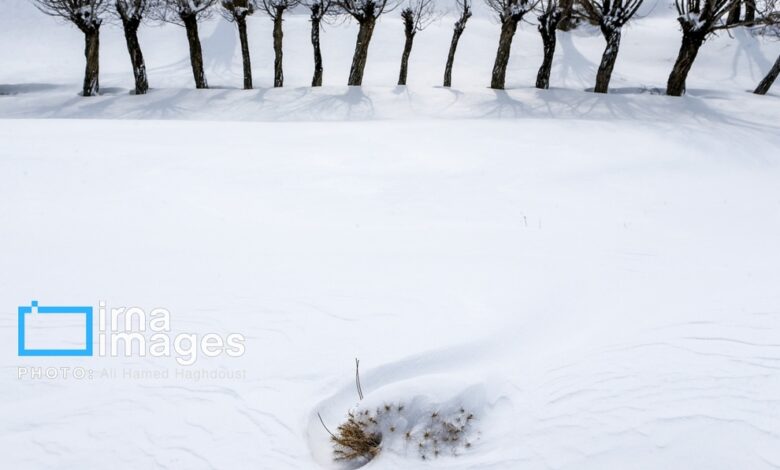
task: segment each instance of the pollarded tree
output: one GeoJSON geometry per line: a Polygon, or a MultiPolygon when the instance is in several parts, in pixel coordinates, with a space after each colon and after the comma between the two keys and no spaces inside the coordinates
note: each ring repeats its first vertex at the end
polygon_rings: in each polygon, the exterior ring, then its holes
{"type": "MultiPolygon", "coordinates": [[[[780,39],[780,3],[775,0],[768,0],[764,6],[764,10],[761,14],[761,19],[764,24],[760,34],[767,36],[772,36],[777,39],[780,39]]],[[[780,74],[780,55],[777,60],[763,79],[754,91],[755,94],[764,95],[767,93],[777,78],[780,74]]],[[[756,18],[752,18],[751,23],[756,18]]]]}
{"type": "Polygon", "coordinates": [[[138,38],[137,32],[140,25],[143,22],[145,14],[153,9],[157,0],[115,0],[114,5],[114,12],[122,22],[124,34],[128,51],[131,61],[135,83],[135,95],[145,94],[148,90],[148,81],[144,58],[142,52],[138,38]]]}
{"type": "Polygon", "coordinates": [[[542,37],[544,53],[543,57],[543,61],[537,74],[536,87],[540,89],[548,89],[552,63],[556,46],[556,31],[560,22],[563,18],[563,11],[560,6],[559,0],[542,0],[540,4],[540,13],[538,17],[538,30],[542,37]]]}
{"type": "Polygon", "coordinates": [[[185,28],[188,40],[191,65],[196,88],[203,89],[208,87],[203,65],[203,58],[197,23],[211,17],[213,11],[213,7],[217,0],[161,0],[161,4],[155,11],[155,16],[159,19],[185,28]]]}
{"type": "Polygon", "coordinates": [[[594,92],[599,93],[607,93],[614,65],[618,54],[623,26],[634,16],[641,5],[643,0],[579,0],[581,7],[579,14],[583,15],[588,21],[599,25],[600,30],[606,41],[606,45],[597,74],[594,92]]]}
{"type": "Polygon", "coordinates": [[[393,10],[397,5],[396,0],[336,0],[336,4],[343,13],[350,16],[358,22],[359,28],[357,39],[348,81],[348,86],[361,86],[362,82],[368,54],[368,50],[377,19],[384,13],[393,10]]]}
{"type": "Polygon", "coordinates": [[[109,4],[104,0],[34,0],[36,6],[44,13],[51,16],[62,18],[72,23],[82,31],[85,37],[85,51],[86,65],[82,93],[85,97],[98,95],[99,91],[99,34],[102,21],[109,4]]]}
{"type": "Polygon", "coordinates": [[[745,12],[744,21],[749,23],[755,20],[756,14],[756,0],[744,0],[745,6],[745,12]]]}
{"type": "Polygon", "coordinates": [[[559,0],[559,8],[560,8],[562,17],[558,25],[558,29],[562,31],[569,31],[575,28],[578,24],[578,19],[573,13],[575,9],[575,0],[559,0]]]}
{"type": "Polygon", "coordinates": [[[452,71],[455,55],[460,38],[464,31],[468,20],[472,15],[472,5],[471,0],[456,0],[456,5],[460,15],[454,25],[453,34],[449,50],[445,69],[443,85],[445,87],[450,87],[452,80],[452,71]]]}
{"type": "Polygon", "coordinates": [[[731,7],[728,12],[726,21],[729,25],[738,23],[740,22],[742,2],[741,0],[736,1],[732,2],[731,7]]]}
{"type": "Polygon", "coordinates": [[[501,25],[501,30],[498,47],[491,78],[491,88],[496,89],[504,89],[505,85],[506,73],[511,50],[511,44],[517,29],[518,24],[526,14],[535,8],[539,0],[485,0],[486,4],[497,15],[501,25]]]}
{"type": "Polygon", "coordinates": [[[761,81],[754,91],[754,94],[765,95],[769,90],[772,86],[777,78],[780,74],[780,57],[779,55],[774,64],[771,68],[767,74],[761,81]]]}
{"type": "Polygon", "coordinates": [[[731,8],[734,2],[740,0],[676,0],[675,4],[678,14],[678,18],[683,34],[682,43],[675,63],[668,79],[666,94],[673,96],[681,96],[685,91],[685,84],[687,77],[700,48],[709,36],[717,30],[737,25],[728,25],[721,19],[731,8]]]}
{"type": "Polygon", "coordinates": [[[749,19],[729,24],[723,17],[730,11],[734,3],[741,0],[676,0],[675,4],[679,15],[677,19],[681,26],[683,36],[679,53],[668,79],[666,94],[672,96],[681,96],[685,91],[687,77],[701,47],[709,36],[719,31],[742,26],[755,26],[759,25],[770,26],[777,24],[780,20],[777,15],[774,0],[763,2],[760,14],[757,10],[755,2],[751,3],[751,13],[749,19]]]}
{"type": "Polygon", "coordinates": [[[273,42],[275,58],[274,65],[274,87],[282,87],[284,79],[283,72],[283,32],[282,25],[284,12],[297,6],[301,0],[259,0],[259,4],[273,21],[273,42]]]}
{"type": "Polygon", "coordinates": [[[402,10],[401,15],[404,24],[405,40],[400,69],[398,85],[406,85],[408,72],[408,63],[410,54],[412,50],[414,39],[417,33],[425,29],[434,20],[435,10],[435,6],[433,0],[408,0],[407,6],[402,10]]]}
{"type": "Polygon", "coordinates": [[[227,21],[234,22],[237,26],[241,46],[243,70],[243,87],[248,90],[253,88],[251,64],[247,31],[246,18],[254,13],[255,9],[254,0],[221,0],[222,11],[222,15],[227,21]]]}
{"type": "Polygon", "coordinates": [[[765,95],[769,90],[777,78],[780,73],[780,57],[779,55],[773,66],[762,80],[754,91],[755,94],[761,95],[765,95]]]}
{"type": "Polygon", "coordinates": [[[323,65],[320,42],[320,34],[323,20],[336,13],[335,0],[308,0],[305,5],[310,9],[311,33],[311,42],[313,47],[314,57],[314,71],[312,81],[312,87],[317,87],[322,86],[323,69],[323,65]]]}
{"type": "Polygon", "coordinates": [[[754,21],[757,13],[757,4],[756,0],[738,0],[733,2],[731,7],[728,11],[726,22],[728,26],[737,26],[754,21]],[[745,8],[744,11],[745,13],[743,18],[742,16],[742,8],[743,4],[745,8]]]}

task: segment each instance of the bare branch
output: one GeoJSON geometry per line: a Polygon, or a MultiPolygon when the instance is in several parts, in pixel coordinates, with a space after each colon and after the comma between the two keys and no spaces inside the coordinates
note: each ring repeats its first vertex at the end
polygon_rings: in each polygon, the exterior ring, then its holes
{"type": "Polygon", "coordinates": [[[643,0],[577,0],[580,7],[572,14],[593,24],[599,25],[603,32],[617,30],[623,27],[627,22],[631,20],[643,3],[643,0]]]}
{"type": "Polygon", "coordinates": [[[401,11],[401,16],[407,29],[410,30],[412,35],[427,28],[433,22],[438,18],[438,14],[435,8],[434,0],[408,0],[407,6],[401,11]]]}
{"type": "Polygon", "coordinates": [[[110,0],[114,7],[110,12],[124,21],[135,21],[139,22],[143,19],[145,14],[157,7],[158,0],[110,0]]]}
{"type": "Polygon", "coordinates": [[[48,15],[62,18],[72,23],[85,32],[98,29],[102,23],[105,14],[109,5],[106,0],[33,0],[34,4],[39,10],[48,15]]]}
{"type": "Polygon", "coordinates": [[[298,6],[302,1],[299,0],[258,0],[258,5],[271,19],[275,19],[280,16],[286,11],[298,6]]]}
{"type": "Polygon", "coordinates": [[[486,5],[496,14],[501,22],[510,21],[518,22],[522,20],[526,13],[530,12],[539,4],[540,0],[485,0],[486,5]]]}
{"type": "Polygon", "coordinates": [[[352,17],[360,23],[372,19],[376,19],[384,13],[392,11],[400,5],[400,0],[336,0],[335,3],[342,12],[352,17]]]}
{"type": "Polygon", "coordinates": [[[254,14],[256,7],[255,0],[220,0],[221,7],[220,12],[223,18],[224,18],[228,21],[233,22],[238,21],[254,14]]]}
{"type": "Polygon", "coordinates": [[[325,424],[323,419],[320,413],[318,411],[317,414],[322,425],[326,431],[330,434],[332,438],[336,439],[336,437],[325,424]]]}
{"type": "Polygon", "coordinates": [[[184,18],[190,18],[194,17],[197,21],[201,21],[210,18],[214,11],[212,7],[216,4],[217,0],[160,0],[160,5],[154,9],[154,17],[159,20],[179,25],[184,25],[184,18]]]}
{"type": "Polygon", "coordinates": [[[357,390],[359,397],[360,400],[363,400],[363,394],[361,385],[360,381],[359,370],[359,361],[356,357],[355,361],[356,365],[356,384],[357,390]]]}
{"type": "Polygon", "coordinates": [[[313,21],[322,21],[328,18],[338,16],[339,12],[336,6],[336,0],[302,0],[301,3],[309,9],[311,14],[309,18],[313,21]]]}

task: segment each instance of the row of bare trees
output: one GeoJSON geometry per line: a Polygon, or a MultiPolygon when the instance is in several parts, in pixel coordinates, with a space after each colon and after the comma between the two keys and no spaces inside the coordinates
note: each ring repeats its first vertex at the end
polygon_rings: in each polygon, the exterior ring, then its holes
{"type": "MultiPolygon", "coordinates": [[[[223,17],[237,25],[242,50],[244,89],[253,87],[246,18],[261,9],[273,22],[274,87],[283,87],[283,22],[285,12],[302,5],[309,9],[314,63],[312,86],[322,86],[323,64],[320,42],[320,32],[324,22],[339,15],[354,19],[359,27],[348,80],[350,87],[362,84],[371,39],[379,16],[400,7],[405,36],[398,81],[399,85],[406,85],[409,60],[415,37],[439,16],[433,0],[34,0],[40,10],[50,15],[65,18],[84,33],[86,65],[82,95],[93,96],[99,92],[99,30],[105,18],[117,18],[122,24],[135,79],[135,94],[145,94],[148,89],[148,79],[137,32],[141,24],[147,20],[171,23],[184,27],[188,39],[191,67],[196,88],[208,88],[203,63],[198,24],[219,10],[223,17]]],[[[606,43],[596,77],[594,92],[607,94],[611,77],[618,55],[623,27],[634,18],[642,5],[644,0],[483,0],[500,21],[500,37],[491,77],[491,88],[504,89],[512,43],[519,24],[530,14],[535,14],[544,49],[543,60],[537,75],[536,88],[548,89],[556,44],[556,31],[570,29],[583,22],[598,26],[606,43]]],[[[718,32],[742,26],[751,27],[763,34],[771,34],[780,38],[780,15],[777,0],[675,0],[682,36],[681,48],[668,79],[666,93],[672,97],[684,94],[686,80],[699,50],[708,38],[718,32]]],[[[443,85],[451,87],[453,65],[459,41],[472,14],[472,0],[453,0],[458,14],[446,62],[443,85]]],[[[764,95],[780,73],[780,56],[755,91],[764,95]]]]}
{"type": "MultiPolygon", "coordinates": [[[[543,61],[537,76],[536,86],[543,89],[548,88],[550,72],[556,45],[556,30],[571,28],[574,23],[585,22],[598,26],[605,40],[606,44],[597,73],[594,92],[607,94],[612,73],[618,55],[623,27],[636,16],[644,0],[484,0],[500,19],[501,31],[490,87],[497,89],[504,89],[511,44],[518,25],[530,12],[537,12],[537,22],[544,49],[543,61]]],[[[780,36],[777,32],[780,21],[776,0],[676,0],[675,5],[683,35],[680,51],[668,79],[666,93],[671,96],[681,96],[685,91],[686,79],[700,48],[709,37],[717,32],[741,26],[756,27],[780,36]],[[740,7],[743,3],[749,5],[744,16],[740,16],[740,7]]],[[[765,94],[780,72],[780,57],[767,76],[755,90],[756,94],[765,94]]]]}

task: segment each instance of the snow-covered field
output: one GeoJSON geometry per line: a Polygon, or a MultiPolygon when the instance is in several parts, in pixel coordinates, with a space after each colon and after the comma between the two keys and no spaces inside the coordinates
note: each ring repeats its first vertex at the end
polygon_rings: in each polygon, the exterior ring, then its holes
{"type": "Polygon", "coordinates": [[[316,413],[334,430],[357,400],[353,360],[359,356],[365,408],[403,402],[411,420],[462,406],[475,416],[470,448],[423,462],[414,442],[386,435],[383,451],[366,469],[777,469],[780,461],[780,91],[759,98],[749,93],[780,52],[780,45],[737,30],[706,43],[689,79],[686,98],[659,96],[680,42],[675,20],[663,1],[626,30],[609,97],[585,92],[592,84],[604,42],[596,32],[561,34],[549,92],[531,88],[541,57],[541,43],[533,25],[523,25],[515,40],[506,93],[486,89],[499,28],[480,10],[467,27],[457,57],[453,90],[438,88],[451,31],[449,16],[417,36],[408,89],[394,87],[403,38],[397,12],[378,24],[363,90],[344,87],[356,28],[352,23],[329,26],[323,37],[326,87],[310,90],[311,57],[306,16],[291,16],[285,25],[286,89],[271,89],[271,22],[258,14],[249,24],[257,90],[240,91],[240,59],[234,26],[218,20],[201,27],[211,90],[193,91],[183,30],[172,26],[144,28],[141,35],[152,89],[148,96],[131,96],[132,78],[121,31],[109,24],[101,36],[101,97],[77,97],[83,70],[81,33],[40,14],[24,0],[3,0],[0,6],[0,302],[0,444],[1,468],[26,469],[300,469],[333,468],[330,443],[316,413]],[[246,350],[242,357],[199,357],[193,366],[179,366],[173,357],[17,357],[17,308],[33,300],[52,305],[164,307],[170,311],[173,332],[244,334],[246,350]],[[93,379],[17,377],[34,367],[83,367],[95,370],[93,379]]]}

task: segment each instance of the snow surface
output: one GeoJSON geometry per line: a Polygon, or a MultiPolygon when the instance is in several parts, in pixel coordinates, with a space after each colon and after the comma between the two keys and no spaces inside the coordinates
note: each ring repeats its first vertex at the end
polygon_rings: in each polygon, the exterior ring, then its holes
{"type": "Polygon", "coordinates": [[[542,55],[535,27],[523,24],[514,43],[506,93],[485,89],[499,29],[481,8],[469,22],[456,59],[453,90],[437,89],[451,33],[450,16],[417,35],[407,88],[394,87],[402,45],[402,22],[393,16],[379,21],[363,89],[344,88],[356,27],[351,23],[330,26],[323,35],[326,87],[312,91],[307,17],[293,15],[285,22],[285,90],[268,89],[272,79],[271,22],[258,14],[249,24],[257,91],[240,91],[240,58],[234,27],[220,19],[202,26],[210,90],[193,91],[183,30],[173,26],[141,29],[152,89],[148,96],[131,96],[132,78],[121,32],[109,24],[101,36],[101,97],[77,97],[83,70],[81,33],[42,15],[23,0],[3,0],[0,11],[0,149],[0,344],[6,345],[0,359],[0,448],[4,468],[333,469],[329,441],[316,413],[333,429],[357,402],[352,359],[359,356],[366,407],[405,402],[412,420],[463,406],[475,414],[473,446],[459,454],[422,462],[415,447],[395,439],[366,469],[780,469],[780,109],[777,89],[764,98],[747,93],[771,66],[780,45],[739,30],[706,43],[691,73],[686,98],[658,96],[680,43],[672,10],[661,4],[625,30],[609,97],[588,93],[604,43],[596,30],[561,35],[549,92],[530,88],[542,55]],[[200,358],[194,367],[179,367],[172,358],[17,358],[16,307],[34,299],[50,304],[166,307],[177,332],[244,333],[247,352],[241,357],[200,358]],[[79,366],[119,371],[119,378],[17,380],[18,367],[79,366]],[[168,370],[169,378],[122,378],[123,370],[168,370]],[[177,378],[176,373],[217,370],[234,378],[177,378]]]}

